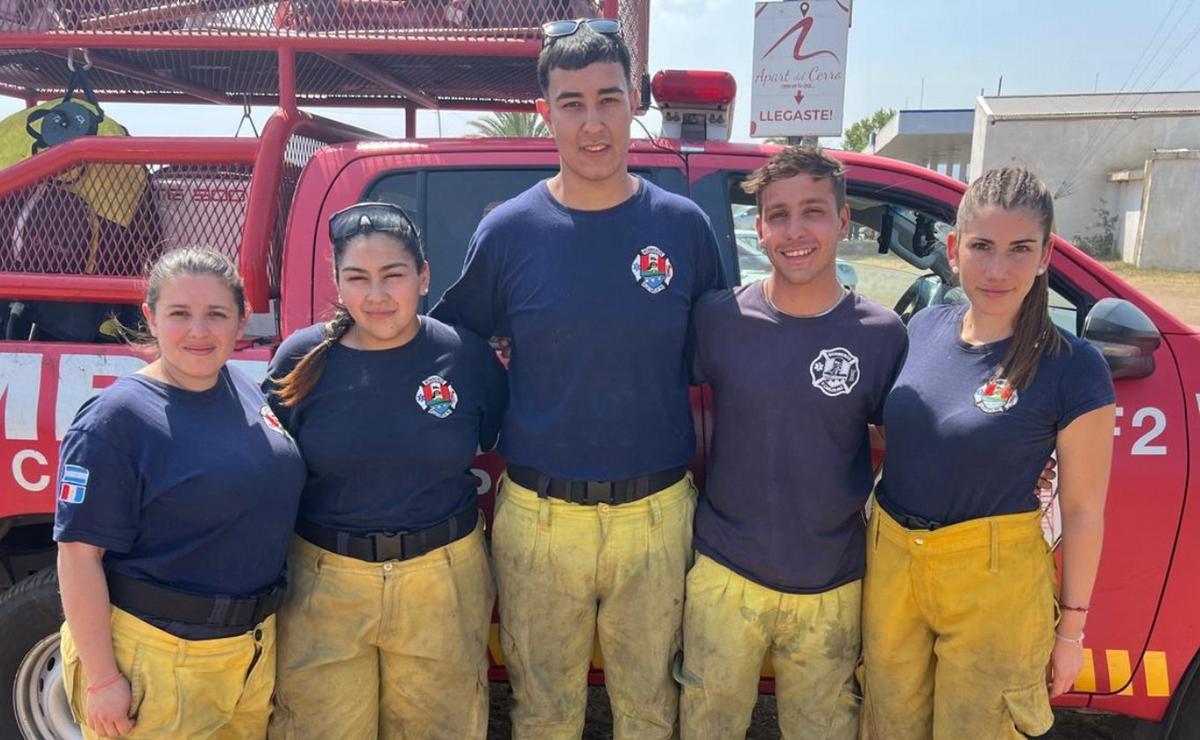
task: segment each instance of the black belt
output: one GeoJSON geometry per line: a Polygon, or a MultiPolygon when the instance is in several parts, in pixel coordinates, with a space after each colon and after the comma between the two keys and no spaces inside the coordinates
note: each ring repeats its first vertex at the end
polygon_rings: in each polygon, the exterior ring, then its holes
{"type": "Polygon", "coordinates": [[[109,599],[112,604],[124,610],[182,623],[219,627],[253,627],[278,610],[282,604],[286,590],[282,581],[267,591],[254,596],[242,597],[197,595],[180,591],[106,569],[109,599]]]}
{"type": "Polygon", "coordinates": [[[440,523],[423,530],[356,534],[325,527],[302,519],[297,522],[296,532],[308,542],[331,552],[369,562],[412,559],[449,544],[473,532],[477,525],[479,517],[477,503],[472,505],[440,523]]]}
{"type": "Polygon", "coordinates": [[[553,497],[573,503],[588,505],[609,504],[623,504],[638,500],[673,485],[683,478],[687,471],[687,467],[679,467],[637,478],[615,481],[577,481],[554,478],[535,469],[510,463],[507,467],[507,475],[514,483],[537,493],[539,497],[553,497]]]}
{"type": "Polygon", "coordinates": [[[898,513],[893,511],[894,507],[890,504],[885,506],[877,494],[875,503],[895,521],[906,529],[913,530],[935,530],[947,525],[944,523],[905,513],[898,513]]]}

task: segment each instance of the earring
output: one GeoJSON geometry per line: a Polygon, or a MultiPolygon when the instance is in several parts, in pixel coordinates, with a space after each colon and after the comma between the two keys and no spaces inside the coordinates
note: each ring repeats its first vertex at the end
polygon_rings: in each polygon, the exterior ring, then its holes
{"type": "Polygon", "coordinates": [[[420,295],[424,296],[428,294],[428,289],[423,289],[420,291],[420,295]]]}
{"type": "Polygon", "coordinates": [[[1045,274],[1046,270],[1045,268],[1040,268],[1036,271],[1039,276],[1045,274]]]}
{"type": "Polygon", "coordinates": [[[951,269],[954,274],[958,274],[959,270],[958,266],[957,265],[953,265],[951,269]]]}

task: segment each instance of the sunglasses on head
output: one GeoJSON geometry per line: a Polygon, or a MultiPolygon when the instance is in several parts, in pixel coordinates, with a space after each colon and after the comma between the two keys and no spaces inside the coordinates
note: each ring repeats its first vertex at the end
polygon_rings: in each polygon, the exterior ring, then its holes
{"type": "Polygon", "coordinates": [[[591,30],[602,35],[619,36],[621,29],[619,20],[605,18],[581,18],[572,20],[558,20],[545,23],[541,28],[544,46],[557,39],[567,37],[576,34],[582,26],[586,25],[591,30]]]}
{"type": "Polygon", "coordinates": [[[420,239],[419,233],[414,223],[403,208],[391,203],[381,202],[364,202],[352,205],[337,212],[331,216],[329,223],[329,234],[331,241],[338,242],[355,236],[377,232],[388,233],[405,237],[411,234],[412,238],[420,239]]]}

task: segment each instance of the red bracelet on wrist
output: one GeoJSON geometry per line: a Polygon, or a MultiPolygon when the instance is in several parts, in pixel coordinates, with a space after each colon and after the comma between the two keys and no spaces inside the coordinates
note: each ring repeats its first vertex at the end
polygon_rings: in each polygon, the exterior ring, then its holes
{"type": "Polygon", "coordinates": [[[123,677],[123,673],[118,672],[104,680],[88,686],[85,690],[88,695],[114,684],[123,677]]]}
{"type": "Polygon", "coordinates": [[[1089,612],[1089,607],[1085,605],[1086,606],[1077,606],[1060,603],[1058,608],[1063,611],[1073,611],[1083,613],[1085,614],[1089,612]]]}

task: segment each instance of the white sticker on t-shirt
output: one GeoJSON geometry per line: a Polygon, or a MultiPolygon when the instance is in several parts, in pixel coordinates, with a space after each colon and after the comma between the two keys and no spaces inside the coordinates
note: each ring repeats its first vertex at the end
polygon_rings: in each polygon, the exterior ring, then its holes
{"type": "Polygon", "coordinates": [[[826,395],[832,397],[848,394],[853,390],[861,375],[858,358],[842,346],[822,350],[810,365],[812,384],[826,395]]]}

